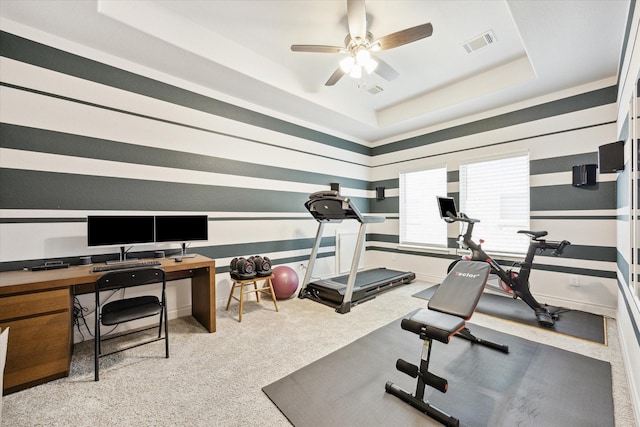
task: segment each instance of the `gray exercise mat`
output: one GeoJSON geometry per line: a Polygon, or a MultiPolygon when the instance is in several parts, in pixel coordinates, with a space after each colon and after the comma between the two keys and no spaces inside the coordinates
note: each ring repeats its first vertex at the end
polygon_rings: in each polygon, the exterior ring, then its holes
{"type": "MultiPolygon", "coordinates": [[[[442,410],[460,419],[462,426],[579,427],[591,426],[604,427],[614,425],[610,363],[594,359],[477,326],[471,325],[471,331],[479,337],[509,345],[511,353],[505,354],[456,337],[447,345],[435,341],[432,350],[431,371],[449,380],[449,391],[444,394],[428,387],[424,397],[442,410]]],[[[263,388],[266,394],[295,427],[384,426],[436,426],[440,424],[397,398],[385,392],[385,381],[392,381],[411,393],[415,392],[415,380],[395,369],[396,359],[400,357],[414,364],[418,363],[423,342],[415,334],[402,330],[398,319],[313,363],[263,388]]]]}
{"type": "MultiPolygon", "coordinates": [[[[550,312],[558,312],[559,318],[551,328],[540,326],[533,311],[524,301],[506,296],[495,295],[485,292],[476,308],[477,312],[541,328],[603,344],[606,344],[606,324],[603,316],[588,313],[581,311],[549,306],[550,312]]],[[[413,297],[429,300],[439,286],[436,285],[414,294],[413,297]]]]}

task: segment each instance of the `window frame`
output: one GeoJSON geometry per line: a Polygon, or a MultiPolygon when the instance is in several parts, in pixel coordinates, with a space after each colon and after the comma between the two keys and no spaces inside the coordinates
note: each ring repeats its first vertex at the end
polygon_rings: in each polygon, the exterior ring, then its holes
{"type": "MultiPolygon", "coordinates": [[[[448,242],[447,223],[440,218],[436,202],[436,196],[446,196],[448,184],[448,169],[446,163],[436,163],[424,167],[401,171],[399,175],[399,246],[417,249],[448,250],[448,242]],[[405,198],[406,198],[406,175],[416,173],[442,171],[443,175],[444,184],[442,189],[435,189],[433,193],[420,198],[425,202],[422,208],[426,207],[437,215],[439,223],[438,227],[443,227],[439,232],[444,238],[442,242],[430,241],[415,241],[407,238],[407,218],[405,198]]],[[[427,221],[422,221],[413,227],[426,226],[432,227],[435,217],[431,214],[431,219],[427,221]]]]}
{"type": "MultiPolygon", "coordinates": [[[[469,187],[464,176],[463,168],[469,165],[526,157],[526,176],[519,178],[526,182],[526,193],[525,203],[526,221],[519,223],[515,221],[513,225],[506,224],[504,219],[494,217],[487,221],[487,215],[483,214],[476,218],[481,221],[474,227],[474,241],[485,240],[485,252],[509,256],[520,257],[526,254],[529,244],[529,238],[516,232],[522,229],[530,229],[531,213],[531,175],[530,171],[531,159],[530,151],[526,150],[499,154],[494,156],[474,157],[460,162],[458,171],[459,197],[459,203],[458,210],[473,218],[476,213],[468,211],[468,195],[469,187]],[[483,219],[485,224],[492,224],[499,228],[503,227],[511,230],[503,234],[503,239],[519,243],[504,246],[500,246],[500,240],[499,233],[492,233],[488,226],[483,226],[483,219]]],[[[513,180],[507,180],[503,178],[502,182],[513,182],[513,180]]],[[[519,218],[519,222],[525,218],[519,218]]],[[[461,233],[463,227],[461,223],[461,233]]]]}

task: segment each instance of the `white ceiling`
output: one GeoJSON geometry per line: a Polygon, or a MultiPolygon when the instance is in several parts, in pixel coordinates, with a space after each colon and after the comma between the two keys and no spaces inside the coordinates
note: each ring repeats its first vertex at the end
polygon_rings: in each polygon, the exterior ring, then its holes
{"type": "Polygon", "coordinates": [[[413,0],[366,0],[368,28],[376,38],[427,22],[433,24],[433,36],[375,54],[397,70],[401,76],[389,83],[374,73],[361,81],[345,76],[333,87],[323,86],[344,54],[291,52],[290,44],[313,44],[342,46],[347,31],[346,0],[201,0],[124,1],[112,0],[0,1],[0,24],[4,30],[21,24],[152,69],[208,91],[219,93],[222,99],[342,137],[373,144],[411,134],[425,128],[605,79],[615,84],[629,5],[629,0],[465,0],[413,0]],[[490,30],[498,41],[469,54],[462,44],[490,30]],[[384,90],[374,96],[361,88],[377,85],[384,90]]]}

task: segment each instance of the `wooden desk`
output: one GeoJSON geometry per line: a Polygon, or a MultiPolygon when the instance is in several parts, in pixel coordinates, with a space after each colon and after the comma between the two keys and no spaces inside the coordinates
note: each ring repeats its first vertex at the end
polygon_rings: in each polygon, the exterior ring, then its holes
{"type": "MultiPolygon", "coordinates": [[[[91,273],[92,268],[98,264],[90,266],[74,266],[64,269],[37,271],[16,271],[0,272],[0,328],[10,327],[7,359],[4,374],[3,395],[69,375],[73,343],[73,295],[93,292],[96,280],[105,272],[91,273]]],[[[191,278],[192,314],[210,333],[216,331],[215,284],[215,261],[206,257],[198,255],[193,258],[183,258],[183,262],[176,262],[172,259],[161,259],[161,267],[167,272],[167,280],[191,278]]]]}

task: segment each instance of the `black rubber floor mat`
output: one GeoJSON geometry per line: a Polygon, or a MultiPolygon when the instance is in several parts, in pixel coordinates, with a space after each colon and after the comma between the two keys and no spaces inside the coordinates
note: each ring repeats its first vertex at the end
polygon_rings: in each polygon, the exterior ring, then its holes
{"type": "MultiPolygon", "coordinates": [[[[614,425],[611,372],[609,363],[470,324],[471,333],[479,337],[510,346],[509,354],[471,343],[461,338],[453,338],[448,345],[436,342],[432,345],[430,371],[447,379],[449,383],[447,394],[428,387],[423,397],[433,405],[459,419],[461,426],[502,426],[539,427],[596,426],[605,427],[614,425]]],[[[385,392],[385,382],[390,381],[412,393],[415,389],[416,380],[395,369],[396,358],[402,358],[414,364],[419,364],[423,343],[416,334],[401,330],[399,319],[263,388],[265,393],[295,427],[376,426],[436,426],[440,424],[397,398],[385,392]]]]}
{"type": "MultiPolygon", "coordinates": [[[[532,310],[526,303],[519,299],[515,300],[507,296],[494,295],[485,292],[482,297],[476,309],[477,312],[529,325],[552,330],[556,332],[599,343],[606,345],[606,322],[603,316],[597,315],[576,310],[571,310],[558,307],[549,306],[549,311],[558,313],[559,318],[551,328],[540,326],[532,310]]],[[[429,300],[437,288],[437,285],[414,294],[414,297],[429,300]]]]}

